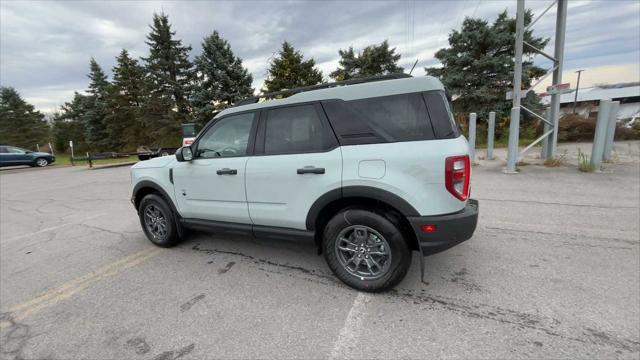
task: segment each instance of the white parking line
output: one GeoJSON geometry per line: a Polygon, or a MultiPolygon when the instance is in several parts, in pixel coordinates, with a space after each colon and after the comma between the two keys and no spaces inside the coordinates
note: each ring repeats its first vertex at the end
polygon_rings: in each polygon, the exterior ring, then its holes
{"type": "Polygon", "coordinates": [[[348,314],[344,324],[340,331],[337,339],[331,352],[330,359],[339,359],[346,358],[351,349],[355,349],[358,334],[362,326],[362,322],[366,313],[366,304],[370,302],[371,299],[371,295],[360,292],[354,300],[353,304],[348,314]]]}
{"type": "Polygon", "coordinates": [[[27,237],[54,230],[71,225],[75,225],[83,223],[85,221],[99,217],[105,215],[103,212],[99,214],[93,215],[79,220],[74,222],[68,223],[63,224],[43,229],[34,232],[21,235],[1,241],[5,244],[27,237]]]}

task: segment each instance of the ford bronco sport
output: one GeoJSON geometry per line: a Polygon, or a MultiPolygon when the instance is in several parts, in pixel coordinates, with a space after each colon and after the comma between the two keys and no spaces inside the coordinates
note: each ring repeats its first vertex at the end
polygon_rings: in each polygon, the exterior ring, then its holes
{"type": "Polygon", "coordinates": [[[131,170],[133,190],[132,201],[138,213],[143,231],[153,244],[164,247],[176,245],[189,228],[209,231],[219,234],[242,234],[264,238],[310,239],[315,242],[335,275],[351,287],[365,291],[383,291],[396,285],[405,277],[411,262],[412,250],[417,250],[424,256],[439,252],[470,238],[477,226],[478,202],[470,198],[470,167],[468,144],[455,123],[442,84],[434,77],[408,77],[400,74],[382,77],[335,83],[291,90],[287,98],[259,102],[254,98],[220,112],[199,134],[191,145],[180,148],[174,157],[163,157],[137,163],[131,170]]]}

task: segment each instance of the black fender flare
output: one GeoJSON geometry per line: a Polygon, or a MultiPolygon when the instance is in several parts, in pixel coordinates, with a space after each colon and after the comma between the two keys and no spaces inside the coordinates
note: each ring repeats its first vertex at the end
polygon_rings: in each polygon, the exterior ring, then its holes
{"type": "Polygon", "coordinates": [[[132,192],[132,196],[131,200],[133,204],[137,211],[141,199],[137,199],[139,191],[145,188],[151,188],[155,191],[159,193],[167,202],[171,210],[178,232],[179,236],[183,236],[183,230],[181,221],[179,213],[176,207],[171,198],[165,190],[161,186],[154,182],[147,180],[143,180],[136,184],[132,192]]]}
{"type": "Polygon", "coordinates": [[[323,209],[332,202],[340,199],[353,197],[366,198],[383,202],[396,209],[405,217],[414,216],[420,216],[419,212],[410,204],[405,200],[389,191],[374,187],[368,186],[347,186],[329,191],[318,198],[312,205],[306,217],[306,228],[309,230],[315,230],[315,224],[318,217],[323,209]]]}

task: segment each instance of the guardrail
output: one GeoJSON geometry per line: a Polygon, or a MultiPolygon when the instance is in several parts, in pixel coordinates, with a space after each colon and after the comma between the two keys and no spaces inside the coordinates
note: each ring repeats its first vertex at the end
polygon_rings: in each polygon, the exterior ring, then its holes
{"type": "Polygon", "coordinates": [[[136,156],[140,154],[137,152],[128,153],[106,152],[101,153],[86,153],[86,157],[71,157],[71,165],[75,167],[75,162],[85,161],[89,163],[89,168],[92,168],[94,161],[101,160],[111,159],[124,158],[131,156],[136,156]]]}

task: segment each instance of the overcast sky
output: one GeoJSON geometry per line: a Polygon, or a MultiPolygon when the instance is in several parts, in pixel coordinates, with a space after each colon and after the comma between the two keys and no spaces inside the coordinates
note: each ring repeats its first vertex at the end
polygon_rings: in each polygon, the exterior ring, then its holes
{"type": "MultiPolygon", "coordinates": [[[[89,58],[93,56],[109,74],[121,49],[126,48],[136,57],[145,56],[148,50],[144,40],[154,12],[164,12],[168,15],[178,38],[193,48],[191,57],[201,53],[201,39],[215,30],[231,43],[232,49],[254,76],[254,87],[260,88],[265,77],[268,62],[283,40],[288,40],[307,57],[313,57],[325,76],[337,66],[339,48],[353,46],[357,49],[386,39],[402,54],[401,65],[409,69],[415,60],[420,60],[413,75],[424,75],[423,67],[438,64],[433,55],[438,49],[447,45],[447,34],[454,28],[458,28],[465,16],[479,17],[492,21],[500,11],[508,9],[511,14],[515,13],[516,0],[490,1],[478,0],[394,2],[374,1],[336,2],[304,2],[282,1],[277,2],[135,1],[59,1],[2,1],[0,5],[0,85],[14,87],[41,111],[50,112],[73,97],[73,92],[86,89],[89,58]]],[[[588,69],[582,74],[581,87],[604,82],[640,81],[640,0],[614,1],[569,1],[564,80],[575,84],[575,69],[588,69]]],[[[555,6],[535,26],[536,35],[553,37],[555,18],[555,6]]],[[[527,0],[526,6],[538,14],[552,2],[547,0],[527,0]]],[[[535,61],[546,68],[551,62],[539,56],[535,61]]],[[[546,50],[553,54],[553,38],[546,50]]]]}

